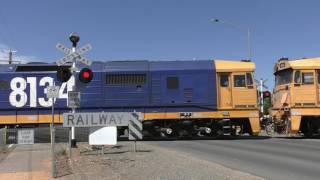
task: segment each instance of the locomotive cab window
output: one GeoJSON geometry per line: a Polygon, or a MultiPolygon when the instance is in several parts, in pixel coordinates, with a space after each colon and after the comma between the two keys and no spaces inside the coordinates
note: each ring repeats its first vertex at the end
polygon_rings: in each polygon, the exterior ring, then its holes
{"type": "Polygon", "coordinates": [[[298,69],[296,72],[295,70],[294,79],[294,83],[296,84],[300,84],[301,82],[301,73],[298,69]]]}
{"type": "Polygon", "coordinates": [[[220,86],[223,87],[228,87],[229,85],[229,75],[225,74],[221,74],[223,75],[220,75],[220,86]]]}
{"type": "Polygon", "coordinates": [[[178,89],[179,87],[179,81],[178,77],[167,77],[167,89],[178,89]]]}
{"type": "Polygon", "coordinates": [[[314,82],[314,77],[312,72],[303,72],[302,75],[302,83],[305,84],[313,84],[314,82]]]}
{"type": "Polygon", "coordinates": [[[244,75],[234,75],[234,87],[245,87],[246,85],[246,76],[244,75]]]}
{"type": "Polygon", "coordinates": [[[277,85],[281,85],[288,84],[292,82],[292,69],[288,69],[280,71],[275,74],[275,84],[277,85]]]}
{"type": "Polygon", "coordinates": [[[250,73],[246,73],[246,82],[247,86],[252,87],[253,85],[253,81],[252,74],[250,73]]]}

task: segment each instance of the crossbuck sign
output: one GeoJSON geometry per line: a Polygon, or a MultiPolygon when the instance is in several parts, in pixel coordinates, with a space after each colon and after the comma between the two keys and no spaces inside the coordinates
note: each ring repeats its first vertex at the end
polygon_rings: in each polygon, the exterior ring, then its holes
{"type": "Polygon", "coordinates": [[[85,58],[81,56],[92,49],[92,46],[89,44],[86,45],[81,48],[79,48],[76,52],[72,52],[71,49],[67,48],[62,44],[58,43],[56,46],[56,48],[63,52],[63,53],[67,55],[61,59],[57,61],[56,62],[57,65],[60,66],[68,62],[72,62],[73,60],[74,59],[86,65],[90,66],[93,63],[85,58]]]}

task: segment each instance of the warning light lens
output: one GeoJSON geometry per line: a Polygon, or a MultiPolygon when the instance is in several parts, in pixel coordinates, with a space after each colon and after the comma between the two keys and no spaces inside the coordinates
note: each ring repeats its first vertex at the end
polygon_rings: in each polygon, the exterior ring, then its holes
{"type": "Polygon", "coordinates": [[[80,82],[84,83],[88,83],[92,80],[93,76],[93,74],[91,70],[92,69],[87,68],[83,68],[80,72],[79,74],[79,78],[80,82]]]}
{"type": "Polygon", "coordinates": [[[60,66],[57,71],[57,79],[61,82],[67,82],[70,78],[72,74],[71,73],[70,69],[68,67],[60,66]]]}
{"type": "Polygon", "coordinates": [[[84,71],[82,75],[84,79],[85,78],[87,78],[85,79],[90,78],[90,72],[85,71],[85,73],[84,71]]]}
{"type": "Polygon", "coordinates": [[[268,91],[264,91],[263,93],[263,97],[266,98],[271,96],[271,93],[268,91]]]}

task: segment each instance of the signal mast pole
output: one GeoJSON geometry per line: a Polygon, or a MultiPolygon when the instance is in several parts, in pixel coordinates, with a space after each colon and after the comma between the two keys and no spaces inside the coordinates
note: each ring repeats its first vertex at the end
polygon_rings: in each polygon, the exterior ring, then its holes
{"type": "Polygon", "coordinates": [[[263,91],[263,80],[261,77],[260,82],[260,100],[261,106],[260,107],[260,111],[263,117],[264,110],[264,106],[263,91]]]}
{"type": "MultiPolygon", "coordinates": [[[[72,53],[74,53],[76,52],[76,48],[77,44],[78,43],[80,39],[78,35],[74,32],[72,32],[69,38],[72,43],[72,53]]],[[[74,81],[73,88],[72,86],[72,91],[76,91],[76,79],[75,75],[76,71],[76,56],[72,61],[72,67],[71,69],[72,77],[74,81]]],[[[74,148],[76,147],[75,130],[75,127],[71,127],[71,147],[74,148]]],[[[76,112],[76,108],[74,106],[72,109],[72,113],[74,113],[76,112]]]]}

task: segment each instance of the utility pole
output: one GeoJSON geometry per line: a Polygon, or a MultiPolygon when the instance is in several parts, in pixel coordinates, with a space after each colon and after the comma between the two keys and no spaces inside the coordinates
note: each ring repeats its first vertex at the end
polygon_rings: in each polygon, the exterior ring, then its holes
{"type": "Polygon", "coordinates": [[[13,53],[11,49],[9,51],[9,64],[12,64],[12,59],[13,53]]]}
{"type": "Polygon", "coordinates": [[[13,61],[14,63],[13,58],[13,53],[17,52],[18,51],[14,51],[10,48],[8,52],[8,63],[11,64],[12,64],[13,61]]]}

